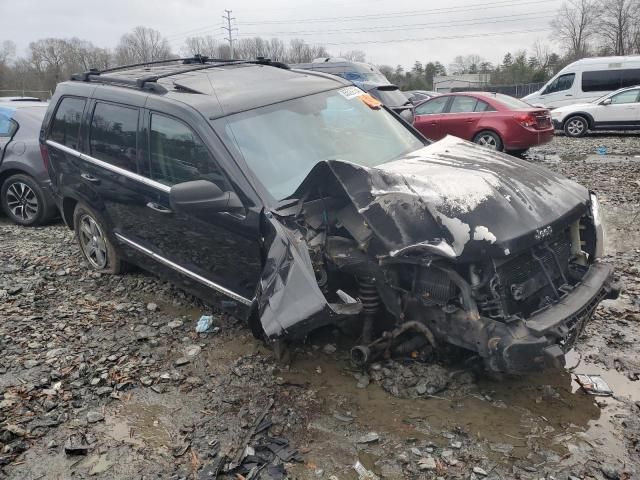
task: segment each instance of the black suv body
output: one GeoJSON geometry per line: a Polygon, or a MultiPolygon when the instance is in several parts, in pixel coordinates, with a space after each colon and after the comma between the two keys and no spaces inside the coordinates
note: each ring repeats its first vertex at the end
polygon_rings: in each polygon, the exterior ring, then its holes
{"type": "Polygon", "coordinates": [[[66,222],[75,231],[83,254],[93,269],[116,273],[126,260],[163,276],[210,301],[220,294],[227,299],[222,305],[247,318],[254,332],[270,339],[302,337],[321,325],[362,321],[362,343],[353,349],[354,360],[362,362],[393,350],[451,343],[479,353],[490,370],[523,371],[561,364],[600,300],[615,293],[611,267],[601,262],[602,232],[596,197],[580,185],[535,165],[450,137],[432,144],[361,90],[334,76],[286,69],[267,62],[213,62],[199,59],[202,64],[176,62],[84,74],[58,86],[43,124],[41,138],[58,204],[66,222]]]}

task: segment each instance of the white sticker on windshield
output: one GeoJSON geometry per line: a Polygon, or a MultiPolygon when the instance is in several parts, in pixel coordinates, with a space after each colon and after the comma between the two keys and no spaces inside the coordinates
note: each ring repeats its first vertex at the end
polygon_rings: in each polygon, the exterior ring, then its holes
{"type": "Polygon", "coordinates": [[[341,95],[347,99],[352,99],[362,95],[365,93],[360,89],[359,88],[354,86],[349,86],[351,87],[345,87],[337,91],[341,94],[341,95]]]}

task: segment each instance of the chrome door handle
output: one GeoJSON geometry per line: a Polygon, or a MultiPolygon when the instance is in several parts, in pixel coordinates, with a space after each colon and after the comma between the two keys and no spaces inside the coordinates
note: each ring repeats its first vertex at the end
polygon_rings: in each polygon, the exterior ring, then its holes
{"type": "Polygon", "coordinates": [[[150,202],[145,205],[149,208],[160,213],[167,214],[172,213],[172,210],[165,207],[157,203],[153,202],[150,202]]]}
{"type": "Polygon", "coordinates": [[[87,173],[81,173],[81,178],[83,178],[83,179],[93,183],[99,183],[100,180],[98,178],[91,175],[87,173]]]}

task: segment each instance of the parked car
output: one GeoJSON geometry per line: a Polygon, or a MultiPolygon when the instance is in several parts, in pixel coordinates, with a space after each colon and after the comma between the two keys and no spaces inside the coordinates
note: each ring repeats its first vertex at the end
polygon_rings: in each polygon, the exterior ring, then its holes
{"type": "Polygon", "coordinates": [[[440,95],[439,93],[431,91],[421,90],[412,90],[408,91],[403,92],[407,98],[412,104],[416,105],[424,101],[434,97],[440,95]]]}
{"type": "Polygon", "coordinates": [[[37,97],[23,96],[8,96],[6,97],[0,97],[0,102],[41,102],[41,99],[37,97]]]}
{"type": "Polygon", "coordinates": [[[390,84],[388,80],[375,65],[370,64],[363,62],[355,62],[339,57],[323,57],[315,59],[310,63],[290,64],[290,68],[315,71],[321,73],[336,75],[352,82],[370,82],[378,84],[390,84]]]}
{"type": "Polygon", "coordinates": [[[40,152],[39,131],[48,105],[43,102],[16,102],[0,101],[0,203],[4,212],[13,222],[23,225],[39,225],[46,222],[57,214],[56,206],[50,190],[50,183],[47,171],[40,152]]]}
{"type": "Polygon", "coordinates": [[[238,318],[245,318],[256,335],[275,340],[302,338],[320,325],[362,322],[362,344],[353,348],[353,361],[365,362],[400,344],[428,342],[435,348],[447,342],[474,351],[495,371],[527,371],[562,364],[600,300],[617,293],[610,266],[600,261],[603,244],[601,218],[596,196],[578,184],[544,168],[452,137],[433,143],[354,86],[339,77],[279,68],[266,61],[204,62],[200,65],[172,63],[87,72],[57,86],[42,127],[40,140],[60,210],[91,270],[117,274],[128,261],[167,277],[210,302],[220,293],[238,318]]]}
{"type": "Polygon", "coordinates": [[[442,95],[426,101],[416,106],[414,126],[429,139],[437,140],[450,134],[486,147],[500,151],[504,150],[514,154],[521,154],[531,147],[549,142],[553,137],[554,130],[548,110],[534,107],[519,100],[503,94],[483,92],[463,92],[442,95]]]}
{"type": "Polygon", "coordinates": [[[585,58],[572,63],[564,68],[545,84],[540,90],[522,98],[526,102],[552,109],[568,105],[591,102],[602,96],[622,88],[629,87],[640,84],[640,56],[617,56],[615,57],[595,57],[585,58]]]}
{"type": "Polygon", "coordinates": [[[640,130],[640,85],[630,88],[625,88],[604,96],[592,102],[569,105],[555,109],[551,113],[554,127],[559,130],[563,130],[568,137],[580,137],[584,135],[590,130],[640,130]]]}

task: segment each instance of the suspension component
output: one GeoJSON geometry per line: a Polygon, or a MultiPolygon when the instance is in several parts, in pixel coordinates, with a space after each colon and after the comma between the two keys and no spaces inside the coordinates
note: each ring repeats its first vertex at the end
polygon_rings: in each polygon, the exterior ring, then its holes
{"type": "Polygon", "coordinates": [[[372,341],[374,323],[375,315],[378,313],[380,305],[380,299],[374,278],[366,277],[362,277],[358,279],[359,287],[359,297],[363,307],[362,311],[363,315],[363,324],[362,337],[363,343],[367,344],[372,341]]]}

